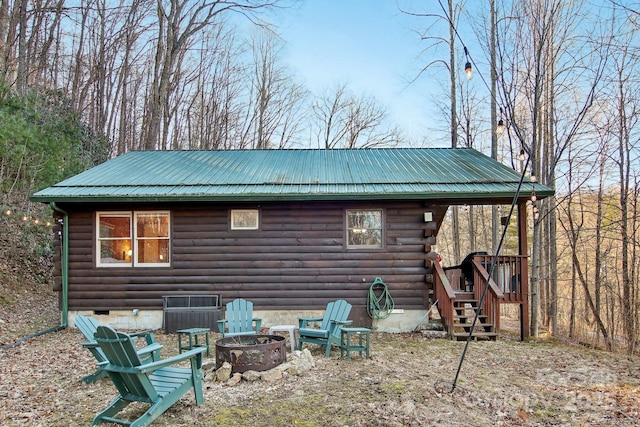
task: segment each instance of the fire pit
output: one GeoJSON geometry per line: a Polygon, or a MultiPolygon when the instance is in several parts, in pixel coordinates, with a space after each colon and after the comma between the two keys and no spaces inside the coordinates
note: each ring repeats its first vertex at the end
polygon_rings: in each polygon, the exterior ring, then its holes
{"type": "Polygon", "coordinates": [[[242,373],[250,370],[259,371],[263,371],[271,369],[283,363],[286,359],[285,337],[274,335],[248,335],[244,336],[236,336],[218,339],[215,343],[216,353],[216,369],[220,368],[224,362],[229,362],[232,367],[232,372],[242,373]]]}

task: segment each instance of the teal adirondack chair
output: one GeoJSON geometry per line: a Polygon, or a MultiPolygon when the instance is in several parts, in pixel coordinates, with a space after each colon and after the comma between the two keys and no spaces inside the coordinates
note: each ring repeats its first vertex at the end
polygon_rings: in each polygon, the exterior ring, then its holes
{"type": "MultiPolygon", "coordinates": [[[[89,384],[94,382],[106,376],[106,373],[102,366],[107,360],[103,352],[98,345],[94,337],[100,323],[92,317],[80,315],[75,317],[74,324],[88,341],[80,344],[91,352],[98,362],[98,367],[95,372],[82,378],[83,382],[89,384]]],[[[160,353],[163,346],[155,341],[152,333],[148,331],[129,334],[132,338],[144,338],[145,346],[137,350],[140,357],[143,362],[157,361],[161,358],[160,353]]]]}
{"type": "Polygon", "coordinates": [[[226,304],[226,319],[218,320],[218,328],[223,337],[243,335],[254,335],[259,333],[262,320],[259,318],[253,318],[253,303],[242,299],[236,299],[226,304]]]}
{"type": "Polygon", "coordinates": [[[196,405],[203,404],[202,377],[202,354],[207,349],[203,347],[198,347],[168,359],[146,363],[142,363],[131,337],[126,334],[118,332],[107,326],[99,326],[95,335],[96,341],[108,360],[103,367],[119,392],[119,396],[114,399],[107,408],[94,418],[93,425],[109,422],[136,427],[147,426],[166,411],[193,387],[196,405]],[[115,418],[120,412],[132,402],[140,402],[152,405],[142,415],[132,421],[115,418]],[[190,367],[178,367],[172,366],[186,361],[190,362],[190,367]]]}
{"type": "Polygon", "coordinates": [[[302,350],[302,344],[306,342],[326,346],[325,353],[325,358],[330,355],[332,344],[340,345],[342,328],[352,323],[348,318],[352,305],[344,300],[339,300],[329,303],[322,318],[299,318],[299,329],[298,350],[302,350]],[[311,322],[321,322],[320,328],[315,328],[309,327],[311,322]]]}

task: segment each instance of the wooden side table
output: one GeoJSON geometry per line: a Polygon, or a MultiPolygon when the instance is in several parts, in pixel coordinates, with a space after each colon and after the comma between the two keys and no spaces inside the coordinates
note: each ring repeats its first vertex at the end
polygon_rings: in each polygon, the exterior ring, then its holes
{"type": "Polygon", "coordinates": [[[341,358],[343,358],[346,352],[346,358],[350,360],[350,352],[357,350],[362,358],[362,352],[365,352],[366,358],[369,359],[370,337],[371,329],[359,327],[346,327],[341,329],[341,341],[340,348],[341,358]],[[358,338],[357,343],[352,341],[352,336],[354,339],[356,335],[358,338]]]}
{"type": "Polygon", "coordinates": [[[207,357],[211,356],[210,355],[209,336],[210,328],[190,328],[184,329],[177,330],[178,338],[179,353],[193,349],[193,348],[205,346],[206,350],[207,357]],[[198,338],[199,335],[205,335],[205,343],[199,343],[198,338]],[[183,336],[188,336],[188,345],[186,342],[183,346],[182,339],[183,336]]]}

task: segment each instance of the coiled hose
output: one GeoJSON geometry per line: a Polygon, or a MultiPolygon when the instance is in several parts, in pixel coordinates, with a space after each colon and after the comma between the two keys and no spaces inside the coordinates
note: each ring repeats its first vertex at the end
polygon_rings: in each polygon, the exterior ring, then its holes
{"type": "Polygon", "coordinates": [[[370,317],[375,320],[382,319],[389,317],[394,308],[394,302],[385,283],[384,283],[380,277],[376,277],[369,289],[367,309],[370,317]]]}

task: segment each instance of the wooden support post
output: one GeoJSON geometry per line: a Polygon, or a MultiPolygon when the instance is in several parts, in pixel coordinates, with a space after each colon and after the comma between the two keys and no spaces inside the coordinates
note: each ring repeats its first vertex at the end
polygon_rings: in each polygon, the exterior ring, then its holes
{"type": "Polygon", "coordinates": [[[522,301],[520,304],[520,332],[522,341],[528,340],[530,333],[529,293],[528,280],[528,269],[527,218],[526,201],[518,201],[518,228],[519,250],[519,254],[524,257],[521,263],[521,271],[519,272],[522,290],[522,301]]]}

